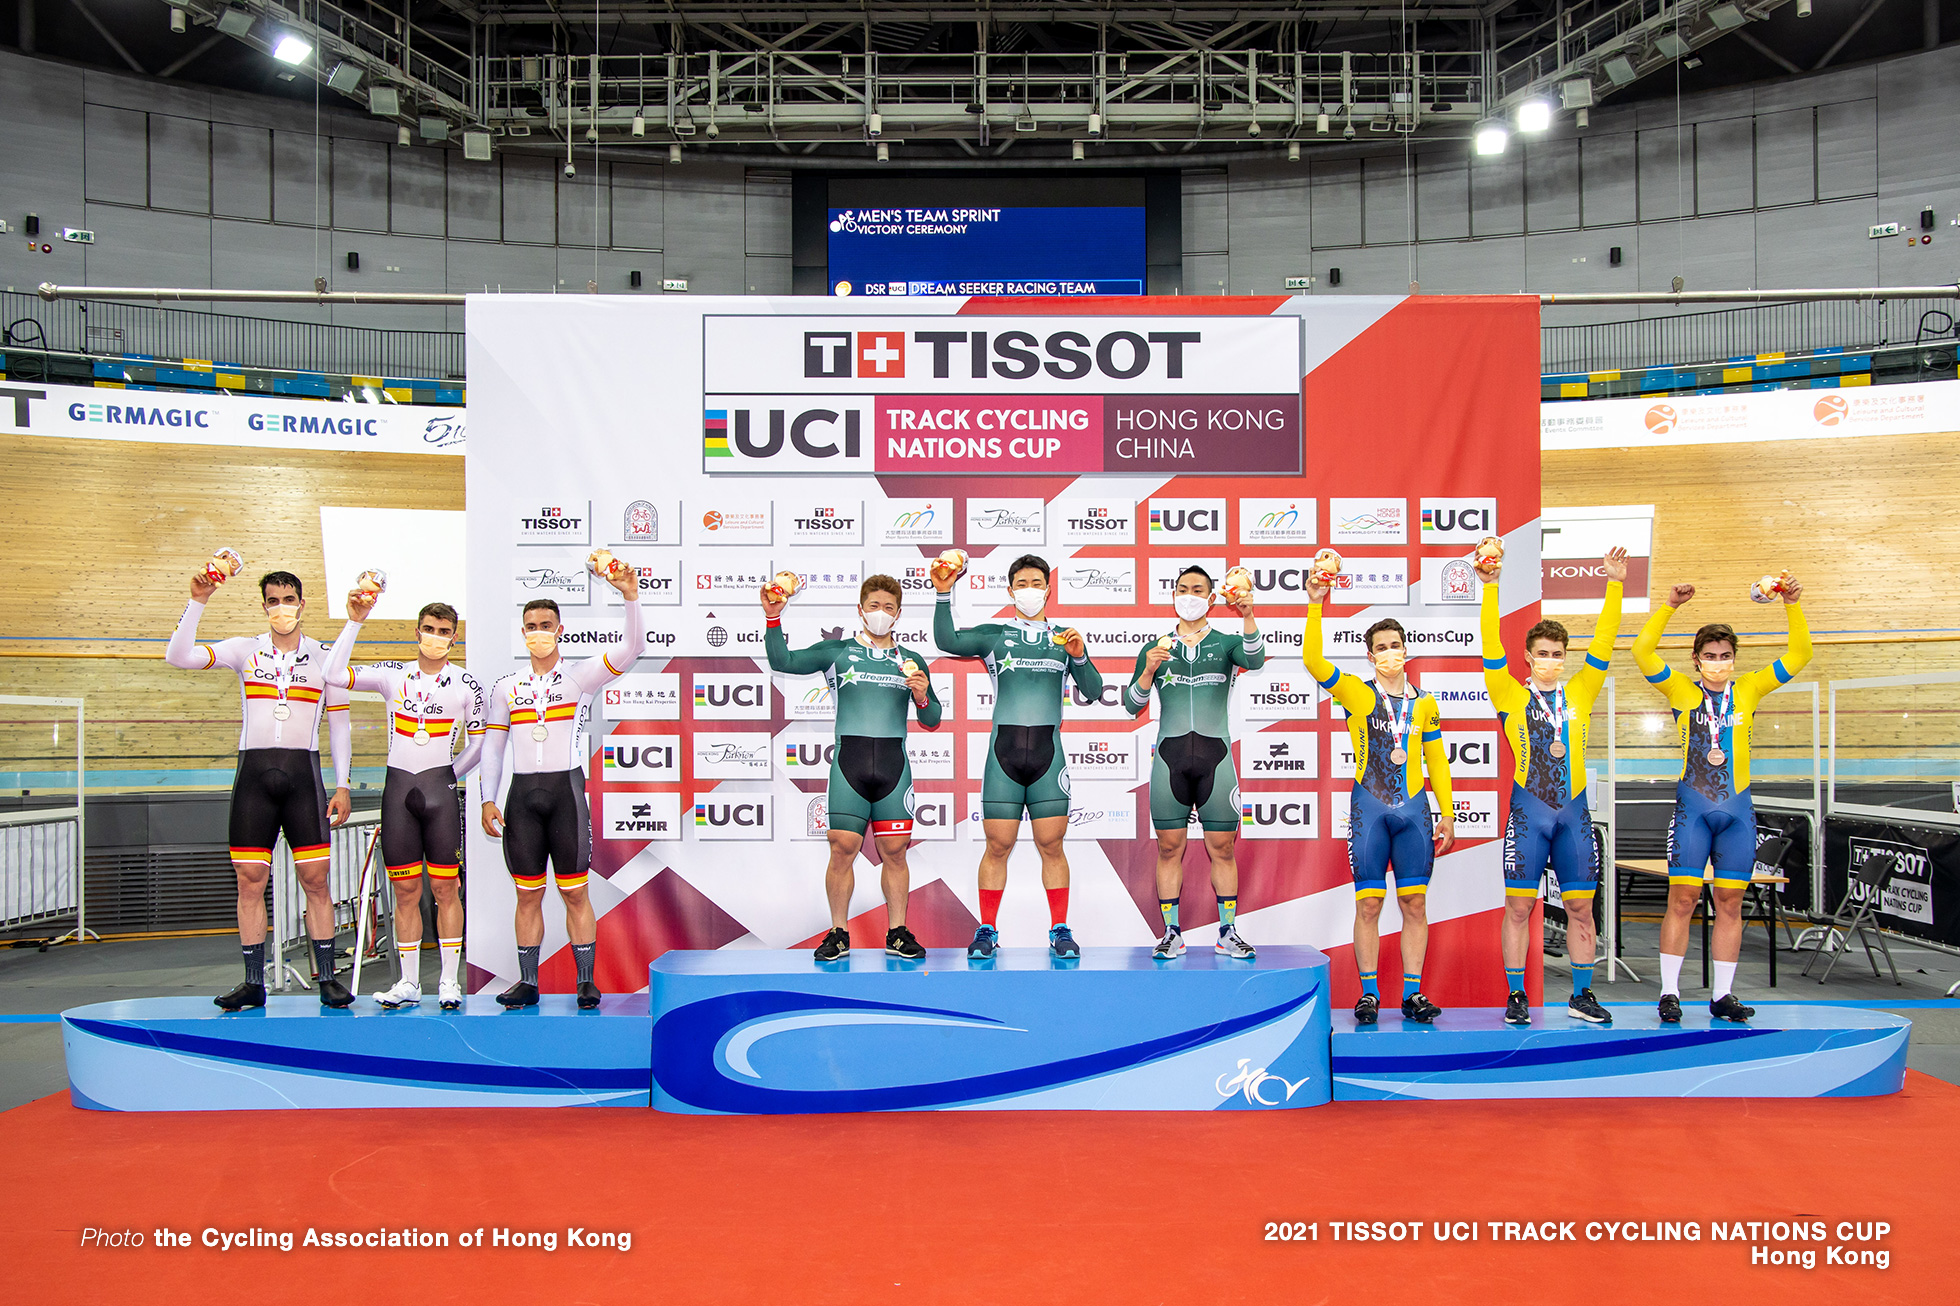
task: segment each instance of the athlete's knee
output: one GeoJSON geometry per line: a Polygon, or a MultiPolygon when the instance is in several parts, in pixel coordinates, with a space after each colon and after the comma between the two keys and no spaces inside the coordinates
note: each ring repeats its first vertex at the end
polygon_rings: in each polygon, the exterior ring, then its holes
{"type": "Polygon", "coordinates": [[[831,829],[828,833],[828,844],[833,861],[841,860],[848,861],[856,856],[863,844],[863,834],[843,829],[831,829]]]}
{"type": "Polygon", "coordinates": [[[1216,864],[1228,864],[1235,863],[1236,855],[1236,834],[1230,831],[1208,831],[1205,835],[1205,844],[1210,859],[1216,864]]]}
{"type": "Polygon", "coordinates": [[[268,881],[270,868],[267,863],[236,861],[233,864],[237,882],[241,891],[254,890],[262,890],[268,881]]]}
{"type": "Polygon", "coordinates": [[[1378,921],[1382,911],[1383,898],[1378,896],[1361,897],[1356,899],[1356,920],[1367,923],[1373,923],[1378,921]]]}
{"type": "Polygon", "coordinates": [[[1398,906],[1405,922],[1426,923],[1426,907],[1427,899],[1425,893],[1400,893],[1398,897],[1398,906]]]}
{"type": "Polygon", "coordinates": [[[1156,830],[1156,840],[1159,853],[1164,856],[1171,857],[1181,854],[1187,844],[1187,832],[1183,829],[1156,830]]]}
{"type": "Polygon", "coordinates": [[[295,863],[295,873],[297,881],[303,892],[312,895],[325,892],[328,887],[330,863],[326,858],[295,863]]]}
{"type": "Polygon", "coordinates": [[[430,883],[433,895],[437,903],[445,905],[452,904],[460,901],[460,887],[458,878],[430,876],[430,883]]]}
{"type": "Polygon", "coordinates": [[[1507,896],[1505,900],[1506,917],[1513,923],[1522,925],[1528,923],[1538,901],[1536,897],[1516,896],[1507,896]]]}
{"type": "Polygon", "coordinates": [[[1717,885],[1712,892],[1717,916],[1725,919],[1739,917],[1747,890],[1740,886],[1730,887],[1717,885]]]}
{"type": "Polygon", "coordinates": [[[1699,901],[1700,893],[1698,886],[1686,885],[1670,886],[1666,911],[1669,916],[1686,917],[1692,915],[1699,901]]]}
{"type": "Polygon", "coordinates": [[[903,871],[907,868],[907,855],[910,843],[910,837],[906,835],[892,835],[877,838],[876,845],[882,861],[889,864],[894,870],[903,871]]]}
{"type": "Polygon", "coordinates": [[[589,893],[587,886],[582,883],[576,886],[568,887],[561,884],[558,888],[559,896],[568,909],[581,909],[588,903],[589,893]]]}

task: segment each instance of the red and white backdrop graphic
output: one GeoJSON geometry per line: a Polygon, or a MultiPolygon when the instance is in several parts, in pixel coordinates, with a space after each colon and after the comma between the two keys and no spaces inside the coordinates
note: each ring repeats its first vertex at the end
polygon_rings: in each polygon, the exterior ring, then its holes
{"type": "MultiPolygon", "coordinates": [[[[1413,678],[1440,701],[1456,779],[1458,845],[1436,867],[1426,988],[1445,1004],[1501,1004],[1502,828],[1509,782],[1477,650],[1478,585],[1461,561],[1485,533],[1507,537],[1506,638],[1516,648],[1539,603],[1538,311],[1533,298],[1203,298],[1037,301],[933,299],[903,306],[829,299],[497,297],[469,304],[470,668],[488,681],[522,666],[521,601],[545,593],[562,605],[567,656],[594,656],[623,637],[618,595],[581,571],[587,549],[605,544],[639,569],[649,631],[642,660],[595,701],[584,719],[602,988],[643,989],[648,961],[667,948],[807,947],[826,929],[824,812],[833,713],[822,679],[768,673],[756,588],[782,568],[807,578],[783,619],[792,647],[852,632],[859,582],[882,571],[906,587],[898,637],[929,657],[946,718],[910,739],[919,805],[908,922],[928,947],[963,947],[977,923],[978,792],[992,697],[982,664],[935,654],[928,560],[955,544],[974,556],[955,596],[961,626],[1008,614],[1003,565],[1029,551],[1056,567],[1053,617],[1081,628],[1108,685],[1104,701],[1067,703],[1063,727],[1073,782],[1071,920],[1085,945],[1149,945],[1158,929],[1147,793],[1155,714],[1133,720],[1117,702],[1139,647],[1171,629],[1170,584],[1185,563],[1252,569],[1269,665],[1237,681],[1231,714],[1242,795],[1239,921],[1254,944],[1310,943],[1334,954],[1337,1001],[1355,992],[1345,825],[1352,766],[1343,719],[1301,666],[1305,570],[1318,547],[1340,549],[1350,578],[1329,612],[1330,655],[1362,673],[1361,631],[1388,614],[1409,627],[1413,678]]],[[[496,845],[471,823],[468,946],[477,988],[514,977],[513,894],[496,845]]],[[[1013,859],[1000,923],[1007,946],[1042,944],[1048,919],[1034,848],[1025,839],[1013,859]]],[[[881,946],[886,919],[874,860],[864,858],[851,908],[854,942],[881,946]]],[[[1183,923],[1204,941],[1217,914],[1200,840],[1188,851],[1183,923]]],[[[547,906],[546,989],[572,987],[561,913],[547,906]]],[[[1400,975],[1393,899],[1384,918],[1384,978],[1400,975]]]]}

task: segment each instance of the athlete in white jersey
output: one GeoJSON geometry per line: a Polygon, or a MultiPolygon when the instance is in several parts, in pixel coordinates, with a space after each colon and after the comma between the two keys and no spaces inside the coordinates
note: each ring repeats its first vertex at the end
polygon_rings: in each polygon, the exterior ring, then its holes
{"type": "Polygon", "coordinates": [[[304,602],[298,577],[279,570],[262,577],[260,593],[270,632],[203,645],[195,643],[199,619],[217,586],[200,572],[191,582],[191,601],[167,644],[165,661],[185,670],[228,669],[240,682],[242,723],[229,819],[230,854],[237,878],[237,917],[246,974],[243,984],[213,1001],[227,1011],[263,1007],[267,921],[264,903],[273,847],[283,832],[294,859],[323,1005],[344,1008],[354,997],[335,975],[335,929],[328,885],[330,828],[344,822],[352,809],[347,784],[351,760],[347,661],[358,629],[351,622],[330,648],[298,630],[304,602]],[[329,801],[321,779],[317,732],[323,715],[327,720],[337,790],[329,801]]]}
{"type": "MultiPolygon", "coordinates": [[[[444,1011],[460,1008],[463,998],[459,972],[463,945],[464,910],[459,891],[461,808],[456,787],[480,759],[485,731],[486,696],[478,680],[447,660],[459,619],[452,606],[438,602],[425,605],[417,617],[418,655],[414,663],[386,662],[352,668],[353,689],[381,693],[386,708],[389,745],[382,805],[381,852],[395,896],[394,933],[401,969],[399,981],[374,996],[379,1005],[391,1009],[418,1005],[421,999],[422,888],[425,865],[434,897],[440,955],[439,1004],[444,1011]],[[460,755],[451,755],[458,741],[465,743],[460,755]]],[[[358,592],[349,597],[350,619],[364,619],[370,607],[358,592]]]]}
{"type": "Polygon", "coordinates": [[[503,841],[506,863],[517,889],[516,928],[521,979],[497,998],[506,1008],[536,1005],[539,958],[544,934],[542,903],[548,862],[565,907],[568,933],[577,967],[579,1008],[596,1009],[602,996],[595,982],[596,920],[586,890],[591,838],[582,767],[585,757],[579,716],[583,700],[631,668],[645,645],[645,626],[635,569],[625,568],[609,581],[625,598],[624,648],[567,665],[559,654],[560,612],[552,600],[532,600],[523,610],[523,630],[531,666],[500,679],[491,690],[480,781],[484,832],[503,841]],[[496,800],[503,793],[505,745],[513,757],[508,823],[496,800]]]}

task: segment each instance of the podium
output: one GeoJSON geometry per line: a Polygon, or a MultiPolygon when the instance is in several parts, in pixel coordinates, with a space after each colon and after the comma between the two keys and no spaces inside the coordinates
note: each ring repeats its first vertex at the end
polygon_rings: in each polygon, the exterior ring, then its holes
{"type": "Polygon", "coordinates": [[[863,950],[825,967],[803,952],[675,951],[651,964],[652,1102],[656,1109],[680,1113],[755,1114],[972,1109],[1164,1110],[1295,1110],[1329,1102],[1327,958],[1313,948],[1274,946],[1242,962],[1194,946],[1183,958],[1159,962],[1139,948],[1088,948],[1078,960],[1058,961],[1044,949],[1004,949],[984,964],[956,950],[935,950],[910,963],[863,950]]]}

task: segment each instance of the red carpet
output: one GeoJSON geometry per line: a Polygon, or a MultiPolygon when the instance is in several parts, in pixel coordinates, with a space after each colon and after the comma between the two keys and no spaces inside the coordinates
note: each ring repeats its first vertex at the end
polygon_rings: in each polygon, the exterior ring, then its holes
{"type": "Polygon", "coordinates": [[[436,1303],[1072,1303],[1310,1303],[1835,1302],[1924,1303],[1951,1299],[1960,1259],[1949,1216],[1960,1166],[1960,1088],[1909,1071],[1905,1094],[1876,1100],[1343,1105],[1275,1115],[986,1113],[761,1119],[672,1117],[645,1111],[440,1111],[115,1115],[77,1111],[55,1096],[0,1115],[0,1143],[14,1162],[0,1198],[0,1258],[23,1301],[206,1302],[246,1291],[436,1303]],[[212,1250],[196,1244],[204,1229],[362,1232],[386,1225],[450,1231],[449,1250],[212,1250]],[[1749,1244],[1708,1242],[1709,1221],[1824,1219],[1816,1269],[1751,1266],[1749,1244]],[[1431,1221],[1576,1220],[1574,1243],[1433,1243],[1431,1221]],[[1887,1221],[1888,1269],[1825,1265],[1838,1221],[1887,1221]],[[1586,1221],[1699,1221],[1703,1242],[1584,1242],[1586,1221]],[[454,1234],[483,1227],[557,1231],[560,1250],[457,1249],[454,1234]],[[1332,1242],[1328,1220],[1421,1220],[1420,1243],[1332,1242]],[[566,1227],[631,1231],[630,1252],[565,1248],[566,1227]],[[1320,1241],[1298,1244],[1263,1240],[1269,1220],[1320,1221],[1320,1241]],[[86,1227],[145,1232],[140,1250],[81,1248],[86,1227]],[[161,1224],[193,1234],[190,1249],[160,1250],[148,1234],[161,1224]]]}

